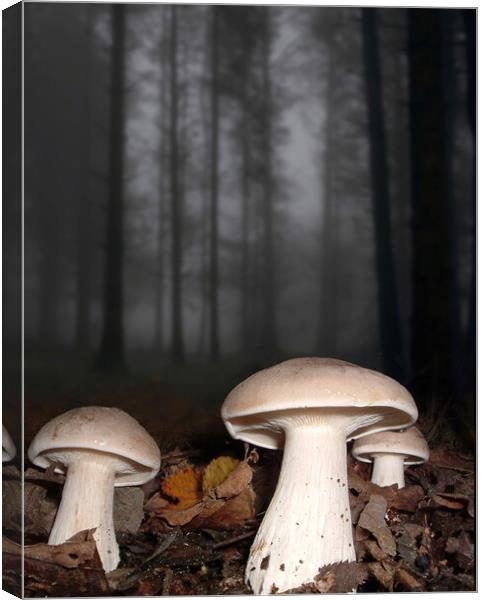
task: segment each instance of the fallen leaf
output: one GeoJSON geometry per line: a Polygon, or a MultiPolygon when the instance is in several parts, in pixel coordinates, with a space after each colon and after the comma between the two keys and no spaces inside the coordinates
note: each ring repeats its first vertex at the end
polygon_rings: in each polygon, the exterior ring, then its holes
{"type": "Polygon", "coordinates": [[[472,517],[474,517],[474,500],[467,496],[459,494],[440,493],[431,497],[438,505],[443,506],[452,510],[460,510],[466,507],[468,514],[472,517]]]}
{"type": "Polygon", "coordinates": [[[202,487],[204,496],[205,495],[225,481],[228,476],[237,466],[240,462],[239,460],[228,456],[220,456],[209,463],[204,472],[202,487]]]}
{"type": "Polygon", "coordinates": [[[405,590],[410,591],[421,591],[425,589],[425,585],[424,582],[403,568],[399,568],[396,572],[396,578],[399,583],[405,590]]]}
{"type": "Polygon", "coordinates": [[[357,586],[361,584],[366,580],[368,575],[367,570],[367,565],[355,562],[345,562],[323,567],[315,577],[314,582],[317,591],[321,593],[347,593],[356,590],[357,586]]]}
{"type": "Polygon", "coordinates": [[[181,526],[185,525],[191,521],[202,512],[204,505],[202,501],[197,504],[183,509],[176,508],[176,505],[169,505],[164,508],[157,511],[157,515],[167,521],[170,526],[181,526]]]}
{"type": "Polygon", "coordinates": [[[454,554],[456,558],[459,567],[465,571],[471,570],[474,566],[474,545],[471,541],[469,535],[464,530],[456,537],[452,537],[448,538],[445,549],[448,554],[454,554]]]}
{"type": "Polygon", "coordinates": [[[396,494],[392,497],[388,503],[390,507],[401,511],[414,513],[418,508],[418,503],[425,497],[425,493],[422,487],[418,485],[410,485],[398,490],[396,494]]]}
{"type": "Polygon", "coordinates": [[[381,549],[377,542],[373,540],[368,539],[363,541],[363,544],[365,548],[374,559],[380,562],[388,558],[387,554],[381,549]]]}
{"type": "Polygon", "coordinates": [[[393,556],[396,554],[396,544],[391,532],[385,521],[385,516],[387,508],[387,503],[384,497],[377,495],[372,495],[369,502],[361,513],[358,524],[361,527],[369,531],[373,534],[382,550],[388,555],[393,556]]]}
{"type": "Polygon", "coordinates": [[[163,493],[175,501],[166,507],[166,511],[171,508],[177,511],[187,509],[192,507],[202,500],[201,481],[201,472],[191,466],[176,471],[175,473],[165,479],[161,484],[161,488],[163,493]]]}
{"type": "Polygon", "coordinates": [[[109,589],[97,550],[96,543],[92,536],[92,531],[81,532],[63,544],[55,546],[44,544],[27,545],[23,547],[3,537],[3,579],[16,581],[16,577],[20,578],[22,555],[24,559],[25,579],[25,596],[54,596],[58,597],[101,596],[109,595],[109,589]]]}
{"type": "Polygon", "coordinates": [[[199,528],[228,529],[242,525],[247,521],[255,518],[256,513],[255,508],[255,495],[251,486],[247,486],[240,494],[221,502],[221,505],[209,514],[204,511],[193,521],[193,526],[199,528]]]}
{"type": "Polygon", "coordinates": [[[253,476],[253,469],[244,461],[238,464],[233,471],[231,471],[225,480],[216,487],[215,494],[217,498],[231,498],[243,492],[249,485],[253,476]]]}
{"type": "MultiPolygon", "coordinates": [[[[58,502],[53,498],[47,496],[47,487],[26,481],[23,486],[24,494],[23,501],[24,517],[24,530],[27,535],[38,536],[47,536],[51,529],[54,521],[58,506],[58,502]]],[[[22,523],[22,485],[20,481],[14,480],[7,480],[3,482],[2,490],[3,506],[2,517],[4,529],[11,531],[21,531],[22,523]]]]}
{"type": "Polygon", "coordinates": [[[376,562],[372,562],[368,564],[368,570],[379,582],[387,591],[391,592],[393,591],[394,575],[394,568],[390,566],[385,563],[376,562]]]}

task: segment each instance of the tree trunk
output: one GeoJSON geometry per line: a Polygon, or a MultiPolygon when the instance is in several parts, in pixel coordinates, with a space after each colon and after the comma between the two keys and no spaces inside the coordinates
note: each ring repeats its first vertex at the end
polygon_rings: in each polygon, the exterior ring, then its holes
{"type": "Polygon", "coordinates": [[[408,325],[410,320],[411,300],[411,234],[410,230],[409,151],[407,103],[407,88],[404,75],[403,65],[407,59],[398,49],[394,54],[391,65],[394,78],[394,99],[392,103],[392,128],[393,136],[389,155],[393,157],[392,165],[393,195],[392,227],[393,243],[393,249],[395,254],[396,286],[398,291],[404,354],[404,364],[409,365],[409,353],[408,325]]]}
{"type": "Polygon", "coordinates": [[[110,123],[109,192],[107,211],[107,232],[103,311],[104,320],[101,346],[98,363],[101,368],[112,371],[124,369],[123,308],[123,217],[124,139],[125,112],[124,101],[125,61],[125,5],[115,3],[112,7],[112,44],[110,104],[111,108],[110,123]]]}
{"type": "Polygon", "coordinates": [[[212,360],[216,361],[219,357],[219,321],[218,298],[219,276],[218,253],[218,171],[219,113],[218,50],[218,8],[214,5],[211,10],[212,25],[211,30],[211,144],[210,154],[211,158],[211,167],[210,188],[211,192],[210,205],[210,276],[209,295],[210,317],[210,352],[212,360]]]}
{"type": "Polygon", "coordinates": [[[52,182],[49,192],[52,196],[42,198],[42,194],[39,195],[39,205],[40,209],[39,220],[41,239],[41,245],[40,249],[41,255],[39,274],[39,342],[44,346],[56,346],[59,341],[59,320],[58,315],[60,291],[60,246],[59,233],[61,226],[59,216],[59,211],[56,199],[57,192],[55,182],[52,182]]]}
{"type": "Polygon", "coordinates": [[[454,156],[454,116],[456,99],[455,94],[456,85],[454,67],[453,46],[454,42],[453,25],[453,15],[447,11],[440,11],[439,15],[442,40],[442,71],[444,95],[444,119],[443,123],[445,144],[443,149],[444,153],[446,181],[446,206],[442,209],[447,211],[449,221],[450,263],[452,284],[450,292],[451,312],[451,376],[457,397],[461,399],[463,392],[463,380],[464,372],[461,359],[463,349],[461,321],[461,291],[459,281],[459,212],[455,207],[453,154],[454,156]]]}
{"type": "Polygon", "coordinates": [[[85,11],[85,21],[86,36],[85,47],[87,53],[85,59],[85,78],[86,84],[84,92],[84,111],[83,120],[86,124],[83,134],[82,142],[83,146],[83,190],[79,200],[77,226],[77,248],[76,311],[76,323],[75,344],[78,351],[83,354],[89,351],[90,337],[91,270],[92,258],[91,214],[92,210],[91,203],[90,174],[91,166],[90,162],[91,154],[90,150],[91,136],[90,126],[91,118],[91,100],[90,96],[92,79],[91,74],[92,67],[91,62],[92,30],[93,24],[90,11],[88,6],[85,11]]]}
{"type": "Polygon", "coordinates": [[[165,235],[166,203],[167,157],[166,128],[167,98],[168,83],[167,79],[168,73],[166,55],[166,33],[167,29],[166,20],[166,9],[162,8],[161,17],[161,40],[160,47],[161,77],[160,104],[160,133],[159,156],[159,190],[157,256],[157,265],[155,287],[155,335],[154,342],[156,351],[161,354],[163,350],[163,334],[164,296],[164,279],[165,235]]]}
{"type": "Polygon", "coordinates": [[[318,339],[317,345],[319,354],[329,356],[336,356],[337,306],[337,268],[336,264],[337,242],[337,208],[333,195],[333,181],[336,162],[334,158],[334,134],[335,112],[334,94],[336,83],[336,72],[332,50],[333,36],[326,43],[326,58],[328,66],[326,89],[325,149],[324,162],[324,174],[323,183],[324,187],[323,204],[322,240],[321,249],[321,270],[320,313],[318,339]]]}
{"type": "Polygon", "coordinates": [[[376,272],[378,288],[379,332],[384,372],[400,379],[404,377],[404,360],[398,298],[397,294],[391,238],[390,197],[384,110],[382,97],[376,9],[366,8],[362,10],[363,48],[369,130],[370,163],[372,190],[375,237],[376,272]]]}
{"type": "Polygon", "coordinates": [[[171,352],[173,360],[180,362],[184,361],[185,354],[183,336],[182,288],[182,211],[179,178],[179,157],[178,138],[179,134],[178,111],[178,84],[177,63],[178,41],[177,6],[172,4],[171,9],[170,60],[170,115],[171,119],[170,136],[170,156],[171,160],[170,169],[171,215],[172,254],[171,259],[172,281],[172,335],[171,352]]]}
{"type": "Polygon", "coordinates": [[[241,146],[241,186],[242,204],[241,208],[242,232],[241,267],[241,329],[242,351],[244,355],[249,349],[250,337],[250,323],[249,296],[250,292],[249,279],[249,229],[250,221],[249,217],[250,203],[250,166],[251,162],[250,145],[250,129],[251,131],[249,97],[250,75],[250,65],[248,57],[250,56],[250,41],[246,34],[243,39],[244,55],[241,90],[241,107],[240,124],[241,146]]]}
{"type": "Polygon", "coordinates": [[[466,359],[469,363],[466,385],[468,391],[474,394],[476,371],[476,298],[477,294],[476,285],[476,10],[462,10],[466,36],[465,44],[467,75],[466,108],[469,127],[473,144],[472,171],[472,192],[471,205],[474,227],[473,231],[471,252],[472,262],[472,267],[469,300],[469,310],[467,328],[465,335],[466,359]]]}
{"type": "Polygon", "coordinates": [[[274,242],[273,221],[272,141],[272,100],[270,64],[271,46],[271,28],[269,8],[265,8],[264,15],[264,30],[262,38],[262,90],[263,99],[262,132],[263,177],[262,214],[263,242],[262,321],[261,327],[262,337],[262,352],[266,358],[270,358],[275,354],[277,349],[275,315],[275,302],[273,246],[274,242]]]}
{"type": "Polygon", "coordinates": [[[411,353],[415,380],[414,387],[424,403],[432,393],[438,398],[451,392],[451,332],[452,328],[451,291],[452,282],[450,248],[450,227],[447,206],[447,182],[444,129],[445,115],[442,69],[442,33],[439,20],[439,11],[430,9],[408,9],[409,94],[410,102],[411,187],[413,216],[413,304],[411,353]]]}

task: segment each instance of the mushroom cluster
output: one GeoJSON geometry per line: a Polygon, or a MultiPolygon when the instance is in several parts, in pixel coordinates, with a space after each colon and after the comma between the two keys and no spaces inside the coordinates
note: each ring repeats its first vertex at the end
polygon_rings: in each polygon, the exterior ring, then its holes
{"type": "Polygon", "coordinates": [[[252,545],[246,571],[246,580],[256,595],[288,591],[314,580],[321,567],[334,563],[356,561],[352,530],[347,477],[347,441],[383,431],[407,428],[418,419],[418,411],[413,398],[405,388],[393,379],[382,374],[341,360],[314,357],[292,359],[253,374],[232,390],[223,404],[222,417],[232,437],[269,449],[285,448],[276,490],[252,545]]]}
{"type": "Polygon", "coordinates": [[[140,485],[152,479],[160,469],[160,451],[154,440],[138,422],[125,412],[116,408],[89,406],[74,409],[55,418],[42,427],[33,440],[28,451],[30,461],[40,467],[47,468],[53,466],[57,472],[67,473],[61,501],[49,539],[49,544],[56,545],[64,542],[80,531],[95,528],[94,537],[105,572],[113,571],[119,563],[119,550],[115,535],[113,520],[113,505],[114,487],[140,485]]]}

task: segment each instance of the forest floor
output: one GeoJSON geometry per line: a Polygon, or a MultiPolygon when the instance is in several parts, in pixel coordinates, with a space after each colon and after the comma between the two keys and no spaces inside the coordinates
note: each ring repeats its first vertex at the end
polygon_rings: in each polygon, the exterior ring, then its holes
{"type": "MultiPolygon", "coordinates": [[[[50,418],[72,407],[89,404],[120,407],[136,417],[156,439],[162,451],[161,470],[157,477],[140,488],[117,488],[115,495],[115,527],[121,553],[119,568],[107,574],[103,571],[91,532],[84,532],[59,547],[46,544],[62,492],[63,477],[25,462],[25,596],[34,597],[251,594],[244,582],[244,569],[252,541],[274,490],[280,468],[281,452],[249,448],[229,437],[218,414],[227,391],[247,375],[234,364],[223,370],[199,368],[174,373],[169,380],[162,376],[94,379],[72,375],[68,384],[46,374],[26,380],[25,441],[27,447],[36,431],[50,418]]],[[[348,481],[357,563],[333,565],[322,569],[313,584],[290,592],[307,593],[340,592],[435,591],[475,590],[475,463],[471,452],[456,441],[447,419],[440,421],[436,433],[432,422],[423,418],[418,425],[426,434],[432,430],[431,453],[428,464],[406,468],[406,487],[398,491],[395,486],[382,488],[371,483],[369,468],[348,456],[348,481]]],[[[3,467],[3,588],[17,595],[20,591],[21,527],[21,496],[19,462],[3,467]]]]}

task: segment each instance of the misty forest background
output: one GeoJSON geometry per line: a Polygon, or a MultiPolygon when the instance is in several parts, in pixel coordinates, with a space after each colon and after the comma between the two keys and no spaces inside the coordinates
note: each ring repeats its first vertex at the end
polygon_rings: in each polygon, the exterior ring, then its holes
{"type": "Polygon", "coordinates": [[[226,393],[249,373],[294,355],[336,356],[393,375],[412,391],[423,416],[440,426],[442,419],[471,443],[474,431],[476,315],[475,226],[476,10],[464,10],[180,5],[38,4],[25,4],[25,386],[26,442],[49,417],[79,404],[112,404],[128,410],[159,437],[178,428],[174,416],[195,432],[202,427],[202,408],[217,414],[226,393]]]}

